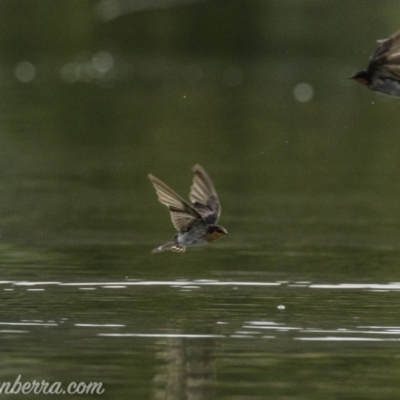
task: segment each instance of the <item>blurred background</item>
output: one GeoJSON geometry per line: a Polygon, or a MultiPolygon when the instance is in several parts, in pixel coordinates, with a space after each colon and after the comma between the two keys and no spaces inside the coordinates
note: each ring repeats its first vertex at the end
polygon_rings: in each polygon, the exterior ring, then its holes
{"type": "Polygon", "coordinates": [[[398,171],[400,139],[397,130],[398,100],[368,92],[347,77],[366,66],[377,39],[386,37],[396,30],[400,12],[396,2],[384,1],[378,6],[359,7],[359,1],[349,1],[339,7],[336,2],[232,0],[228,5],[223,1],[147,0],[58,1],[1,0],[0,33],[1,58],[0,73],[2,116],[0,120],[0,225],[3,241],[42,244],[80,240],[130,241],[151,247],[171,231],[167,213],[157,202],[146,176],[151,171],[186,197],[190,185],[192,164],[201,163],[214,179],[223,202],[223,220],[234,232],[229,243],[257,233],[255,228],[243,233],[243,217],[262,223],[275,216],[265,207],[279,207],[279,219],[292,219],[291,212],[302,218],[337,218],[366,220],[384,215],[397,218],[399,186],[398,171]],[[297,213],[291,200],[302,197],[313,207],[297,213]],[[342,204],[339,210],[328,208],[336,200],[342,204]]]}
{"type": "Polygon", "coordinates": [[[373,93],[348,78],[365,67],[377,41],[400,29],[400,5],[397,1],[231,0],[0,0],[0,232],[1,310],[0,333],[7,353],[0,379],[13,381],[20,372],[23,380],[100,381],[107,387],[103,398],[172,399],[321,399],[398,399],[400,363],[392,354],[400,337],[398,301],[400,242],[400,168],[399,99],[373,93]],[[169,253],[151,256],[150,250],[169,238],[174,232],[167,210],[160,204],[146,175],[151,172],[187,199],[192,177],[191,166],[201,163],[212,177],[222,204],[221,224],[232,234],[220,242],[179,255],[169,253]]]}

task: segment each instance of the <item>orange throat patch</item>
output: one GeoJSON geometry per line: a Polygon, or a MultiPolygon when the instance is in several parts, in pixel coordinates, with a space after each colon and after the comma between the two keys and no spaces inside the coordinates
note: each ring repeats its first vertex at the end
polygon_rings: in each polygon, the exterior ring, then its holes
{"type": "Polygon", "coordinates": [[[215,231],[216,232],[206,234],[206,238],[207,242],[213,242],[218,240],[222,238],[225,234],[215,231]]]}
{"type": "Polygon", "coordinates": [[[367,79],[365,77],[359,76],[357,76],[353,78],[353,79],[362,85],[368,88],[370,88],[371,84],[371,82],[367,79]]]}

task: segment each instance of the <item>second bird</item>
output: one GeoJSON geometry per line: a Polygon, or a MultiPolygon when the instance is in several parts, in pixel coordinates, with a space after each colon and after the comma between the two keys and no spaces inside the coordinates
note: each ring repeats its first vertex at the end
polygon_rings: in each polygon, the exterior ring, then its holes
{"type": "Polygon", "coordinates": [[[378,45],[370,58],[369,64],[366,70],[359,71],[351,78],[374,91],[380,92],[391,96],[400,97],[400,30],[388,38],[378,41],[378,45]]]}
{"type": "Polygon", "coordinates": [[[179,231],[170,240],[153,250],[152,253],[156,253],[168,250],[176,252],[184,252],[186,247],[199,246],[204,245],[217,240],[228,234],[225,228],[216,224],[221,214],[221,208],[215,188],[210,178],[202,166],[197,164],[192,168],[194,175],[189,197],[192,204],[190,204],[183,199],[163,182],[151,174],[148,176],[156,191],[159,201],[169,208],[173,225],[179,231]]]}

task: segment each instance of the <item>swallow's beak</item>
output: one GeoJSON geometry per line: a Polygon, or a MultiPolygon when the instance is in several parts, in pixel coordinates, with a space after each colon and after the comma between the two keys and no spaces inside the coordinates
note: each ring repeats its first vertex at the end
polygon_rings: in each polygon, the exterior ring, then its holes
{"type": "Polygon", "coordinates": [[[370,77],[367,71],[360,71],[358,72],[352,76],[351,76],[348,78],[354,80],[367,87],[370,87],[371,83],[370,77]]]}

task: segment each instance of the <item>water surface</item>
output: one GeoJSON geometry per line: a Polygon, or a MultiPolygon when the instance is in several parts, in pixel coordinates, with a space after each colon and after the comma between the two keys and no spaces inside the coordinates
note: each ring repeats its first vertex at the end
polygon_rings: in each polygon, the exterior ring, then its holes
{"type": "Polygon", "coordinates": [[[232,1],[229,7],[222,1],[168,2],[161,8],[151,1],[146,8],[134,1],[67,2],[56,9],[52,2],[0,1],[3,12],[0,71],[1,98],[0,139],[0,336],[3,347],[0,382],[14,382],[19,374],[22,381],[102,382],[106,391],[100,397],[114,399],[398,399],[400,391],[399,339],[400,241],[398,99],[376,95],[346,79],[365,65],[376,40],[395,32],[399,7],[388,0],[362,10],[354,0],[338,7],[336,3],[232,1]],[[222,203],[221,223],[232,234],[208,247],[189,249],[184,255],[149,253],[174,233],[166,208],[160,205],[146,176],[150,171],[186,198],[191,182],[191,166],[200,162],[212,176],[222,203]],[[354,14],[360,21],[354,31],[354,14]]]}

